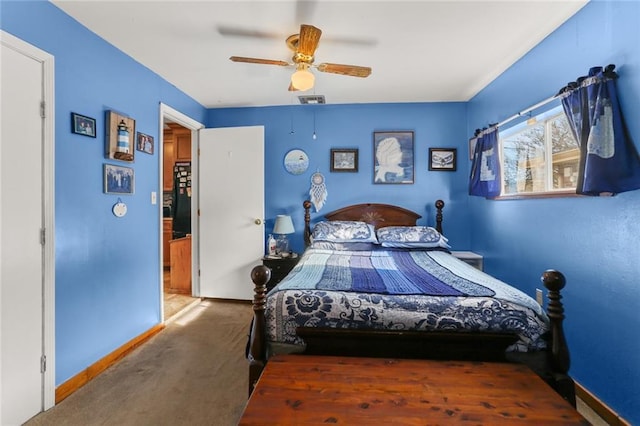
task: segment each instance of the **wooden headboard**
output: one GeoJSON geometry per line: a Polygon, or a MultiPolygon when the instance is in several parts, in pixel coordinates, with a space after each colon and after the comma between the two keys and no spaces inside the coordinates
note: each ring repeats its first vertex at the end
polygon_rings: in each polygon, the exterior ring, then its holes
{"type": "MultiPolygon", "coordinates": [[[[401,207],[387,204],[369,203],[348,206],[323,215],[326,220],[362,221],[374,225],[376,229],[387,226],[414,226],[421,215],[401,207]]],[[[310,226],[310,214],[311,202],[307,199],[303,204],[305,212],[305,223],[304,238],[306,247],[310,244],[311,229],[310,226]]],[[[442,210],[445,203],[441,200],[435,201],[436,213],[436,229],[442,234],[442,210]]]]}

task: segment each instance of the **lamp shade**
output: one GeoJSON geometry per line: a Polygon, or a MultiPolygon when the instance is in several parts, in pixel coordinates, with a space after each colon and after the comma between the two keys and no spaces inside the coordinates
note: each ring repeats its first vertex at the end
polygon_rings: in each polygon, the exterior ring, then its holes
{"type": "Polygon", "coordinates": [[[304,64],[299,64],[296,71],[291,77],[291,83],[295,89],[301,91],[305,91],[311,89],[314,85],[315,77],[308,69],[308,65],[304,64]]]}
{"type": "Polygon", "coordinates": [[[276,218],[273,230],[273,234],[291,234],[295,232],[291,217],[287,215],[277,215],[276,218]]]}

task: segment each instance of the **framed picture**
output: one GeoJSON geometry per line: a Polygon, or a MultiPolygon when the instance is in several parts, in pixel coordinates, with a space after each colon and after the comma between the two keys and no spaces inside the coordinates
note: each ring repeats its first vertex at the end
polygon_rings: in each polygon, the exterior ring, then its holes
{"type": "Polygon", "coordinates": [[[429,170],[434,171],[456,171],[457,149],[453,148],[429,148],[429,170]]]}
{"type": "Polygon", "coordinates": [[[374,150],[374,184],[414,184],[414,131],[383,131],[381,132],[374,132],[374,150]]]}
{"type": "Polygon", "coordinates": [[[105,118],[106,137],[105,140],[105,157],[109,159],[129,162],[133,162],[134,158],[135,130],[135,120],[120,114],[114,111],[106,111],[105,118]]]}
{"type": "Polygon", "coordinates": [[[330,149],[330,162],[331,160],[330,169],[331,172],[358,172],[358,149],[330,149]]]}
{"type": "Polygon", "coordinates": [[[138,132],[137,135],[137,140],[136,149],[145,153],[153,155],[154,151],[154,139],[152,136],[138,132]]]}
{"type": "Polygon", "coordinates": [[[71,112],[71,121],[72,133],[78,134],[91,137],[96,138],[96,120],[92,118],[75,113],[71,112]]]}
{"type": "Polygon", "coordinates": [[[104,193],[109,194],[134,194],[134,172],[133,168],[104,163],[104,193]]]}

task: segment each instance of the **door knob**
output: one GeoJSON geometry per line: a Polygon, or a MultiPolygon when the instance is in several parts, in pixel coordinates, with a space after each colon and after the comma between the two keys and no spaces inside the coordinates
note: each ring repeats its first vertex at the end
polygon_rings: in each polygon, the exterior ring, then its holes
{"type": "Polygon", "coordinates": [[[262,220],[260,219],[255,219],[254,223],[257,225],[261,225],[262,224],[262,220]]]}

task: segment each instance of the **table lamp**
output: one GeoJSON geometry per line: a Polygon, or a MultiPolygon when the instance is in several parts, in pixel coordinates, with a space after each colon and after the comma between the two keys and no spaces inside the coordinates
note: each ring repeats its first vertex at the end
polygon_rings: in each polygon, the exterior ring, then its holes
{"type": "Polygon", "coordinates": [[[276,255],[284,256],[288,255],[289,251],[289,243],[286,235],[291,234],[295,232],[292,221],[291,217],[287,215],[277,215],[276,218],[273,230],[273,233],[277,235],[276,250],[276,255]]]}

